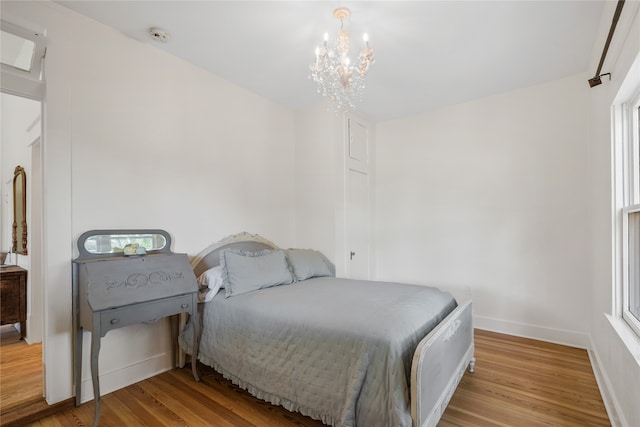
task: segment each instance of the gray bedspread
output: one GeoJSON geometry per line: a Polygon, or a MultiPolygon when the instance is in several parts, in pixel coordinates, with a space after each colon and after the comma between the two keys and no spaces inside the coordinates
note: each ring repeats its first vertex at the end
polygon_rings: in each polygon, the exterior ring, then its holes
{"type": "MultiPolygon", "coordinates": [[[[455,299],[448,293],[429,287],[392,283],[322,277],[256,291],[228,298],[221,292],[204,307],[204,327],[198,358],[203,363],[213,367],[229,379],[259,398],[322,421],[332,426],[390,427],[411,426],[409,385],[412,357],[418,342],[457,306],[455,299]]],[[[189,354],[192,332],[188,324],[180,337],[180,346],[189,354]]]]}

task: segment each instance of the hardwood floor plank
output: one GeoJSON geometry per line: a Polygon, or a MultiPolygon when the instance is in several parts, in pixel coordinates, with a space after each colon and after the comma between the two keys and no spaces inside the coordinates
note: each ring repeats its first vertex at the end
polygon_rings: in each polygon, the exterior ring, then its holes
{"type": "Polygon", "coordinates": [[[500,390],[489,387],[479,387],[475,389],[469,388],[462,398],[465,407],[476,406],[481,413],[492,414],[490,418],[512,425],[582,425],[591,420],[590,416],[553,403],[543,401],[531,396],[521,394],[514,390],[500,390]],[[494,408],[491,412],[487,408],[494,408]]]}
{"type": "Polygon", "coordinates": [[[3,325],[0,330],[0,417],[20,408],[43,400],[42,343],[28,345],[25,341],[20,339],[20,333],[11,325],[3,325]]]}
{"type": "Polygon", "coordinates": [[[209,422],[213,425],[217,423],[222,426],[226,426],[230,425],[222,417],[218,416],[215,412],[208,410],[203,413],[197,413],[190,404],[190,396],[185,396],[174,393],[167,394],[166,385],[161,382],[158,382],[156,378],[151,378],[141,383],[139,383],[140,387],[147,393],[151,395],[164,406],[174,413],[176,417],[190,426],[205,425],[209,422]]]}
{"type": "MultiPolygon", "coordinates": [[[[506,372],[487,371],[484,380],[490,388],[508,390],[517,389],[518,394],[525,394],[552,403],[561,403],[573,405],[578,405],[585,408],[596,408],[593,412],[601,412],[601,408],[597,406],[602,404],[597,387],[593,387],[589,384],[581,384],[578,382],[568,382],[552,383],[558,379],[548,375],[533,376],[523,375],[518,375],[512,371],[506,372]]],[[[489,364],[485,364],[484,368],[489,369],[496,366],[489,366],[489,364]]]]}
{"type": "Polygon", "coordinates": [[[154,416],[145,416],[151,414],[147,411],[140,412],[136,411],[132,411],[130,407],[125,404],[124,401],[129,393],[125,388],[119,393],[112,393],[105,398],[105,405],[104,409],[101,408],[100,420],[103,425],[102,419],[104,418],[106,422],[111,422],[113,425],[126,426],[153,425],[154,426],[163,424],[154,416]],[[117,416],[118,421],[114,421],[117,416]]]}
{"type": "Polygon", "coordinates": [[[180,381],[180,377],[175,375],[171,375],[156,379],[161,390],[170,387],[174,388],[177,393],[188,396],[187,400],[182,402],[185,408],[196,414],[206,413],[211,415],[204,419],[215,425],[225,426],[254,427],[254,424],[239,416],[228,408],[216,401],[209,398],[206,393],[206,390],[202,390],[202,385],[197,383],[191,377],[189,385],[180,381]]]}
{"type": "Polygon", "coordinates": [[[178,417],[170,410],[144,391],[137,383],[134,386],[125,388],[118,396],[129,409],[136,413],[141,420],[142,425],[148,425],[174,427],[184,427],[189,425],[186,422],[178,417]]]}
{"type": "MultiPolygon", "coordinates": [[[[461,426],[466,427],[611,426],[585,350],[523,338],[476,330],[475,339],[477,363],[475,373],[466,373],[439,423],[440,427],[461,426]]],[[[103,397],[100,426],[140,425],[145,426],[235,426],[321,427],[323,423],[256,399],[224,378],[211,368],[199,365],[201,382],[194,382],[189,367],[163,373],[103,397]]],[[[66,410],[35,423],[26,425],[49,427],[55,426],[78,427],[91,425],[93,418],[93,401],[79,407],[66,410]]]]}
{"type": "MultiPolygon", "coordinates": [[[[229,410],[235,413],[242,414],[242,417],[254,425],[261,426],[277,422],[277,425],[285,427],[308,426],[311,422],[318,426],[323,426],[321,422],[312,420],[297,413],[292,413],[280,407],[271,405],[255,398],[245,391],[226,380],[219,374],[212,370],[206,370],[201,376],[201,382],[195,386],[200,391],[209,399],[218,401],[229,410]],[[225,389],[223,393],[215,390],[221,388],[225,389]]],[[[177,371],[176,380],[182,381],[186,387],[194,387],[193,379],[188,371],[183,370],[182,372],[177,371]]]]}

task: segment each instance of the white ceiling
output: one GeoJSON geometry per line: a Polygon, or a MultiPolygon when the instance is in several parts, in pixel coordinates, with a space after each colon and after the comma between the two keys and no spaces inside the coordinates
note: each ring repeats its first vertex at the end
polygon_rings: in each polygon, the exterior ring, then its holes
{"type": "Polygon", "coordinates": [[[360,51],[362,32],[368,32],[377,59],[368,76],[364,96],[356,109],[375,120],[385,120],[512,90],[588,71],[595,48],[601,17],[605,10],[603,1],[477,1],[470,1],[196,1],[58,1],[62,5],[117,29],[135,39],[150,44],[193,63],[275,102],[294,109],[313,105],[322,101],[309,77],[309,65],[314,59],[314,47],[321,42],[323,33],[328,31],[333,40],[339,24],[332,16],[333,8],[347,6],[353,14],[344,26],[352,33],[352,51],[360,51]],[[148,29],[154,25],[170,31],[171,39],[167,44],[159,44],[148,37],[148,29]]]}

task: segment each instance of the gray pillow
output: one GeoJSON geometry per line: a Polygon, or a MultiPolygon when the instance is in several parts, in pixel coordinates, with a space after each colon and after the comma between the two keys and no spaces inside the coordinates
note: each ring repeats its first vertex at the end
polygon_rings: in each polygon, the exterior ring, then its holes
{"type": "Polygon", "coordinates": [[[336,276],[328,259],[321,253],[318,251],[310,249],[288,249],[286,252],[287,259],[293,271],[296,280],[305,280],[309,278],[323,276],[336,276]]]}
{"type": "Polygon", "coordinates": [[[256,252],[249,252],[226,249],[220,252],[220,264],[223,269],[223,284],[225,288],[225,297],[229,297],[264,288],[293,283],[293,278],[284,254],[283,250],[267,250],[256,252]]]}

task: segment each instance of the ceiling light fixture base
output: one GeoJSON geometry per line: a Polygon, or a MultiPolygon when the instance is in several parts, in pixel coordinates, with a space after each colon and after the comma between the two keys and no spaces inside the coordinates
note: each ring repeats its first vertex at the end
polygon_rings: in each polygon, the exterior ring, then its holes
{"type": "Polygon", "coordinates": [[[341,21],[349,18],[351,13],[349,9],[348,8],[340,7],[342,8],[337,8],[333,11],[333,15],[336,19],[341,20],[341,21]]]}

